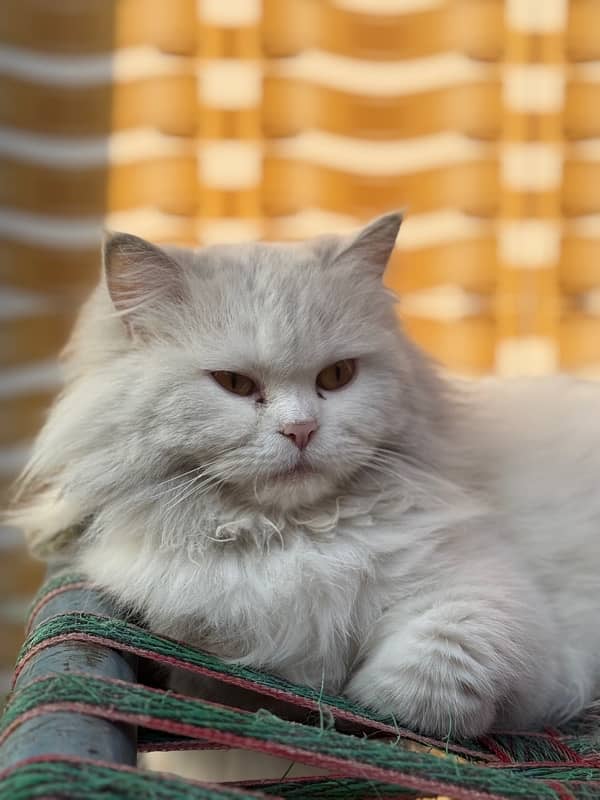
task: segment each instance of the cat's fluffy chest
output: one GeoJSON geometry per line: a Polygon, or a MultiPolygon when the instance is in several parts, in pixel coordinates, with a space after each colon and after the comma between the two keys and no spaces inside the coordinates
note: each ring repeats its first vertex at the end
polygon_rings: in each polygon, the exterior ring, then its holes
{"type": "Polygon", "coordinates": [[[378,566],[366,542],[356,537],[356,520],[345,527],[343,522],[332,531],[321,534],[290,526],[266,542],[225,540],[212,543],[195,552],[188,547],[168,550],[149,546],[147,540],[135,544],[131,537],[114,537],[110,551],[105,548],[106,540],[97,541],[83,555],[84,569],[92,564],[95,580],[143,612],[151,628],[159,633],[184,640],[229,659],[272,670],[291,680],[319,687],[324,679],[327,691],[339,691],[364,632],[380,609],[376,594],[378,566]]]}

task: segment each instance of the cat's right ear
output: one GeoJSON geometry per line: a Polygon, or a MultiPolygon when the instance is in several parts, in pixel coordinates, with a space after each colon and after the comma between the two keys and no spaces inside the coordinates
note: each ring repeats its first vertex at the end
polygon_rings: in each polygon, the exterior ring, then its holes
{"type": "Polygon", "coordinates": [[[395,245],[397,235],[403,220],[403,213],[399,211],[385,214],[378,217],[373,220],[347,241],[346,245],[339,251],[331,263],[336,264],[343,261],[353,264],[362,272],[368,272],[380,279],[383,275],[395,245]]]}
{"type": "Polygon", "coordinates": [[[174,259],[159,247],[139,237],[125,233],[105,233],[103,244],[103,265],[106,284],[115,309],[122,317],[125,325],[129,332],[136,330],[142,331],[149,311],[158,310],[166,305],[182,303],[184,296],[184,290],[181,269],[174,259]]]}

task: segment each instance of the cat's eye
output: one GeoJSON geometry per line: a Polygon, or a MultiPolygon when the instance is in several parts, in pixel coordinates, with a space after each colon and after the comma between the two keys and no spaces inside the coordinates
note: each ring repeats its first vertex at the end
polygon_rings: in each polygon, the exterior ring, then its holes
{"type": "Polygon", "coordinates": [[[343,359],[321,370],[317,376],[316,383],[319,388],[329,391],[333,391],[342,388],[348,384],[354,376],[356,369],[356,362],[352,359],[343,359]]]}
{"type": "Polygon", "coordinates": [[[243,397],[247,397],[257,392],[257,386],[253,380],[247,376],[239,373],[227,371],[214,371],[210,374],[216,382],[225,389],[232,393],[243,397]]]}

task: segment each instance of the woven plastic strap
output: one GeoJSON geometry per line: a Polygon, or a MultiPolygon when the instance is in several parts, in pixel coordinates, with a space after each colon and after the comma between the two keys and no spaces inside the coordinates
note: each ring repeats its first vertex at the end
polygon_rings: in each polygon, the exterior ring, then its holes
{"type": "MultiPolygon", "coordinates": [[[[68,797],[202,797],[257,796],[309,798],[352,798],[444,795],[453,798],[517,798],[537,800],[566,800],[570,798],[600,798],[599,717],[593,713],[561,733],[553,731],[519,736],[509,733],[486,738],[476,743],[456,745],[433,741],[400,729],[393,720],[382,720],[343,698],[328,696],[246,668],[225,664],[208,654],[165,637],[159,637],[132,623],[88,613],[69,613],[47,619],[32,630],[21,650],[16,675],[43,650],[63,641],[92,642],[199,673],[312,711],[316,725],[292,723],[263,711],[252,713],[127,682],[71,673],[41,677],[13,693],[0,724],[0,743],[33,716],[57,712],[73,712],[141,726],[141,742],[146,749],[188,746],[236,747],[267,753],[333,771],[335,778],[249,783],[235,787],[209,787],[167,777],[93,762],[77,773],[89,775],[88,785],[72,785],[78,762],[61,758],[28,762],[0,777],[0,798],[50,797],[59,786],[69,786],[68,797]],[[47,787],[41,794],[31,793],[36,785],[47,787]],[[355,735],[340,732],[339,725],[355,735]]],[[[48,599],[82,585],[79,578],[64,577],[47,585],[34,605],[34,616],[48,599]]]]}

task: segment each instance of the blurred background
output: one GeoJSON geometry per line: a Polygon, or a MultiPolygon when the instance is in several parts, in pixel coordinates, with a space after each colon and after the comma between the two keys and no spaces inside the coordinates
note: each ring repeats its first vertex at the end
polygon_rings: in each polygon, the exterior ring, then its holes
{"type": "MultiPolygon", "coordinates": [[[[166,0],[2,0],[0,27],[0,504],[60,382],[55,358],[68,333],[76,307],[99,274],[99,243],[102,227],[132,232],[153,240],[186,243],[297,238],[324,232],[349,230],[379,212],[407,206],[408,212],[386,280],[402,294],[401,312],[410,333],[441,363],[458,374],[540,374],[560,369],[591,375],[600,372],[600,4],[597,0],[166,0]]],[[[0,694],[6,689],[30,596],[41,579],[42,567],[28,560],[16,531],[0,530],[0,694]]]]}

